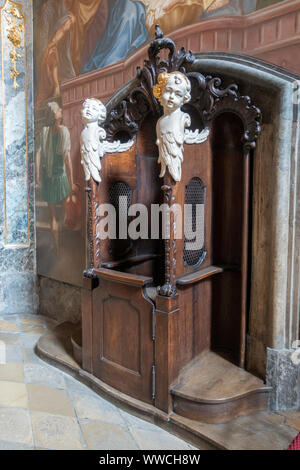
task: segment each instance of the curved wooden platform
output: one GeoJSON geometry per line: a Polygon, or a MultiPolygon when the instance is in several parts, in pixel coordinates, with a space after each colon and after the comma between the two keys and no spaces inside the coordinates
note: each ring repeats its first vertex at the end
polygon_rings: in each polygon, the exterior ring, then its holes
{"type": "Polygon", "coordinates": [[[267,410],[268,406],[269,392],[273,389],[264,385],[263,381],[244,370],[240,368],[213,352],[209,351],[201,355],[181,376],[178,383],[171,391],[173,399],[174,411],[179,414],[188,418],[195,419],[209,423],[223,423],[231,420],[239,416],[247,415],[256,412],[267,410]]]}
{"type": "Polygon", "coordinates": [[[124,409],[169,431],[191,442],[202,450],[285,450],[299,432],[296,428],[285,424],[285,417],[277,413],[260,413],[235,419],[227,424],[208,424],[181,416],[173,412],[168,415],[154,407],[144,403],[118,391],[81,369],[80,365],[73,357],[71,337],[79,326],[69,323],[64,323],[57,326],[53,331],[41,337],[35,348],[37,354],[45,361],[71,375],[78,380],[90,386],[93,390],[124,409]]]}

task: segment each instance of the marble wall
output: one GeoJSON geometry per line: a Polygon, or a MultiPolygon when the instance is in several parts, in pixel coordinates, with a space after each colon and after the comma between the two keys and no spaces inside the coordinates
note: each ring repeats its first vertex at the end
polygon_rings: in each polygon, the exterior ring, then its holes
{"type": "Polygon", "coordinates": [[[0,5],[1,37],[1,62],[0,73],[1,77],[0,148],[0,298],[0,314],[33,313],[37,310],[37,297],[35,293],[36,266],[35,251],[35,219],[34,186],[33,127],[33,39],[32,16],[32,1],[22,0],[17,3],[7,0],[1,0],[0,5]]]}

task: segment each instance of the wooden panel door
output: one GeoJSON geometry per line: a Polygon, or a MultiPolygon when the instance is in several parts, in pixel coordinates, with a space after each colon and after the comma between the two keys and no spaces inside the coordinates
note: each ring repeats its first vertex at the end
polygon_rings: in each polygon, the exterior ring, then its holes
{"type": "Polygon", "coordinates": [[[152,332],[153,318],[153,304],[144,297],[142,288],[101,279],[99,287],[93,291],[93,373],[99,379],[124,393],[148,403],[152,403],[152,382],[153,348],[152,332]]]}

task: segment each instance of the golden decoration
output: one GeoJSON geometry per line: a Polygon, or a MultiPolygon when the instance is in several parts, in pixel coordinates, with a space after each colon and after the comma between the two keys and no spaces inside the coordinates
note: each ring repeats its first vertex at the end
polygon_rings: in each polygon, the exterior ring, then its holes
{"type": "Polygon", "coordinates": [[[162,72],[158,77],[158,84],[153,87],[153,95],[159,100],[161,99],[164,88],[169,79],[170,75],[166,72],[162,72]]]}
{"type": "Polygon", "coordinates": [[[16,90],[19,86],[17,79],[20,74],[17,69],[17,61],[23,57],[18,51],[18,49],[23,49],[22,42],[24,31],[23,17],[19,9],[16,5],[13,5],[9,8],[4,10],[5,16],[8,26],[6,30],[8,34],[7,33],[7,37],[11,44],[12,48],[10,55],[12,65],[10,69],[11,70],[10,77],[13,81],[13,88],[16,90]]]}

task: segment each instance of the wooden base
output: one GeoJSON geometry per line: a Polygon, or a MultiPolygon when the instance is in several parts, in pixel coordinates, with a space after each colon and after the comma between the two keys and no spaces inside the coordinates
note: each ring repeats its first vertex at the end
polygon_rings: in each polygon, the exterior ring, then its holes
{"type": "Polygon", "coordinates": [[[256,412],[268,410],[268,399],[271,388],[264,385],[263,381],[244,370],[224,359],[214,352],[209,351],[202,354],[190,367],[185,369],[177,384],[171,391],[173,399],[173,408],[176,413],[185,417],[208,423],[223,423],[231,420],[239,416],[247,415],[256,412]]]}
{"type": "Polygon", "coordinates": [[[249,416],[235,419],[227,424],[208,424],[184,417],[174,412],[167,414],[155,407],[133,398],[109,386],[81,368],[73,357],[71,338],[77,327],[70,323],[63,323],[54,329],[54,331],[41,337],[36,346],[36,352],[42,359],[55,366],[92,388],[95,392],[127,411],[164,428],[168,431],[185,439],[202,450],[238,450],[246,449],[265,450],[285,450],[299,432],[283,423],[285,418],[273,413],[259,413],[249,416]]]}

